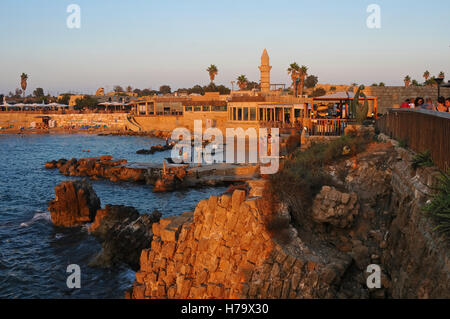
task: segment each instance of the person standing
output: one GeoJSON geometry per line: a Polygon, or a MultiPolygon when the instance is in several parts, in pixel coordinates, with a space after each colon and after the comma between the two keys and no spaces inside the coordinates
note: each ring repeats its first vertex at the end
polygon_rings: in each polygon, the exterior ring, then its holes
{"type": "Polygon", "coordinates": [[[410,108],[410,99],[406,99],[401,105],[400,108],[405,109],[410,108]]]}
{"type": "Polygon", "coordinates": [[[441,96],[441,97],[438,98],[437,104],[436,111],[441,112],[448,112],[447,108],[445,104],[446,104],[446,102],[445,98],[441,96]]]}
{"type": "Polygon", "coordinates": [[[433,110],[434,110],[434,106],[431,98],[426,98],[426,100],[425,104],[422,105],[422,109],[433,110]]]}
{"type": "Polygon", "coordinates": [[[450,112],[450,97],[448,97],[445,101],[445,105],[447,108],[447,112],[450,112]]]}

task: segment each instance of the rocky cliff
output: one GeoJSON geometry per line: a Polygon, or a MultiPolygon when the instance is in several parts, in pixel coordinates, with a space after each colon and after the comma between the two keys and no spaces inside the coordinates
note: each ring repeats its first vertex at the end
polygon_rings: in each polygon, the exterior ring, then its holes
{"type": "Polygon", "coordinates": [[[365,153],[328,167],[338,187],[325,186],[313,201],[310,218],[293,224],[291,208],[283,204],[271,205],[261,191],[262,186],[258,184],[258,191],[251,190],[249,196],[242,190],[235,190],[231,196],[212,197],[199,203],[194,212],[162,220],[153,225],[153,239],[151,248],[143,250],[140,259],[140,268],[131,291],[127,292],[128,298],[405,298],[450,297],[450,270],[448,242],[432,231],[432,222],[422,214],[421,208],[430,195],[430,187],[434,182],[437,172],[432,168],[413,170],[411,166],[411,153],[389,143],[371,143],[365,153]],[[382,288],[368,289],[366,267],[376,263],[382,270],[382,288]]]}

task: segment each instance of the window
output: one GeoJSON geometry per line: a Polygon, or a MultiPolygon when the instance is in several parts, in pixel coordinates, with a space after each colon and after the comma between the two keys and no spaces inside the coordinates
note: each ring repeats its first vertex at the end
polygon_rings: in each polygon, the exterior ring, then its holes
{"type": "Polygon", "coordinates": [[[249,112],[247,107],[243,108],[244,112],[244,119],[242,120],[247,121],[249,120],[249,112]]]}
{"type": "Polygon", "coordinates": [[[185,111],[188,112],[192,112],[192,106],[185,106],[185,111]]]}
{"type": "Polygon", "coordinates": [[[238,108],[237,116],[238,114],[237,119],[238,121],[242,121],[242,108],[238,108]]]}
{"type": "Polygon", "coordinates": [[[250,119],[248,120],[252,121],[256,121],[256,108],[250,108],[250,119]]]}
{"type": "Polygon", "coordinates": [[[201,110],[201,106],[194,106],[194,112],[200,112],[201,110]]]}
{"type": "Polygon", "coordinates": [[[210,110],[210,106],[208,105],[204,105],[203,108],[204,113],[205,112],[209,112],[210,110]]]}
{"type": "Polygon", "coordinates": [[[236,112],[236,108],[234,107],[233,106],[232,111],[233,113],[232,120],[235,121],[237,120],[236,112]]]}
{"type": "Polygon", "coordinates": [[[212,111],[221,112],[226,112],[227,110],[227,106],[212,106],[212,111]]]}

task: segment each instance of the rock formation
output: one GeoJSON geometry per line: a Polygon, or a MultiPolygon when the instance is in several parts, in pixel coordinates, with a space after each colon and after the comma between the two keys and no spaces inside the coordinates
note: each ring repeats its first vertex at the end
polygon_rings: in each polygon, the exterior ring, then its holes
{"type": "Polygon", "coordinates": [[[55,192],[56,198],[50,202],[49,209],[52,221],[55,226],[70,227],[80,226],[80,225],[91,222],[94,220],[96,212],[100,207],[100,200],[88,182],[83,180],[84,181],[69,181],[63,182],[55,187],[55,192]]]}
{"type": "Polygon", "coordinates": [[[94,180],[102,178],[106,178],[113,182],[124,181],[143,183],[147,182],[145,174],[147,171],[142,168],[134,168],[126,166],[127,162],[126,160],[113,160],[112,156],[106,155],[98,157],[66,160],[67,159],[61,159],[57,161],[52,161],[45,164],[46,168],[51,169],[58,168],[60,173],[69,176],[74,176],[89,177],[94,180]]]}
{"type": "Polygon", "coordinates": [[[154,235],[151,248],[142,250],[139,271],[132,289],[125,297],[132,298],[450,298],[450,281],[449,244],[433,230],[432,222],[422,214],[420,209],[429,196],[437,171],[431,167],[412,170],[410,153],[389,143],[371,143],[366,151],[348,160],[327,167],[334,177],[337,187],[325,186],[314,200],[309,220],[293,225],[290,221],[290,208],[281,203],[275,206],[266,200],[263,183],[251,183],[248,197],[245,190],[234,190],[232,195],[213,196],[199,203],[194,212],[164,219],[152,225],[154,235]],[[367,284],[367,267],[372,264],[380,265],[382,272],[380,289],[368,289],[367,284]]]}
{"type": "Polygon", "coordinates": [[[355,216],[358,215],[359,209],[359,205],[357,201],[357,195],[354,193],[349,194],[340,192],[333,187],[324,186],[319,194],[315,198],[312,209],[312,216],[313,220],[319,223],[328,223],[337,227],[344,228],[352,226],[355,216]]]}
{"type": "Polygon", "coordinates": [[[140,215],[138,211],[133,207],[106,205],[105,209],[98,210],[95,220],[90,227],[89,232],[98,238],[102,243],[102,250],[90,264],[94,266],[108,267],[125,263],[136,271],[139,267],[139,259],[142,250],[150,247],[153,235],[152,228],[152,224],[159,221],[161,215],[157,210],[150,215],[140,215]]]}
{"type": "Polygon", "coordinates": [[[295,234],[295,230],[290,226],[287,231],[292,234],[292,241],[287,244],[281,244],[273,239],[266,225],[267,220],[259,198],[246,199],[244,190],[236,190],[232,196],[224,195],[219,198],[214,196],[199,203],[194,213],[186,213],[179,217],[166,218],[152,225],[154,236],[151,249],[143,250],[140,261],[141,267],[132,290],[127,296],[133,298],[293,298],[310,297],[323,298],[336,296],[331,283],[338,283],[352,259],[344,254],[335,253],[319,256],[310,251],[295,234]]]}
{"type": "Polygon", "coordinates": [[[162,152],[170,150],[173,148],[174,144],[171,144],[167,145],[156,145],[152,146],[149,150],[147,149],[143,149],[139,150],[136,152],[137,154],[148,155],[152,155],[157,152],[162,152]]]}

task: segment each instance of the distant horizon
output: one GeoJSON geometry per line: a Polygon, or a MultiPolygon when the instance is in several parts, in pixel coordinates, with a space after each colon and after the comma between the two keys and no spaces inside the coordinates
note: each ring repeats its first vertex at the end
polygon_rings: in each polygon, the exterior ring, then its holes
{"type": "Polygon", "coordinates": [[[448,80],[450,72],[450,41],[446,33],[450,28],[450,2],[443,0],[429,2],[400,0],[395,2],[384,0],[375,2],[381,7],[381,29],[371,29],[366,26],[368,2],[337,3],[331,0],[325,0],[320,3],[283,0],[278,2],[249,0],[242,2],[224,1],[220,3],[202,0],[189,2],[177,1],[160,2],[139,0],[124,1],[93,1],[5,0],[0,15],[0,32],[5,48],[0,53],[3,63],[0,81],[0,94],[6,95],[20,87],[20,74],[27,73],[29,77],[26,95],[31,94],[38,87],[43,88],[45,94],[57,95],[62,93],[93,94],[101,87],[110,92],[116,86],[158,90],[161,85],[169,85],[173,91],[182,88],[190,88],[198,84],[204,86],[211,82],[205,68],[214,63],[219,70],[215,83],[229,88],[240,74],[245,74],[249,81],[259,82],[259,64],[263,49],[267,48],[272,66],[271,83],[292,84],[287,69],[292,62],[308,66],[310,74],[318,76],[320,84],[349,85],[354,82],[368,86],[382,82],[387,86],[402,86],[404,77],[408,75],[420,83],[424,82],[423,74],[427,69],[433,77],[444,71],[448,80]],[[81,7],[81,29],[69,29],[65,23],[69,15],[65,10],[73,2],[81,7]]]}

